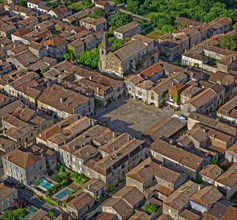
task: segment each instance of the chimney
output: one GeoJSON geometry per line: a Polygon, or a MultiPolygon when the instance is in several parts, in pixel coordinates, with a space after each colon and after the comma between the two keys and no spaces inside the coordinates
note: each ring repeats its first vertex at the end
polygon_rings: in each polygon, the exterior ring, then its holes
{"type": "Polygon", "coordinates": [[[91,126],[95,126],[93,125],[95,124],[93,119],[91,119],[91,126]]]}
{"type": "Polygon", "coordinates": [[[116,136],[116,133],[114,131],[113,133],[113,138],[117,137],[116,136]]]}
{"type": "Polygon", "coordinates": [[[63,97],[60,97],[60,102],[62,105],[63,101],[63,97]]]}

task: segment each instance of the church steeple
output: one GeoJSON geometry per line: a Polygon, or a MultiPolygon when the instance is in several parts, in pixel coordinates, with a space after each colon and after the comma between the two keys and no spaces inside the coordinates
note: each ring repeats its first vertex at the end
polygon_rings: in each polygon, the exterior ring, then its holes
{"type": "Polygon", "coordinates": [[[100,54],[102,55],[106,55],[111,49],[111,45],[108,40],[108,38],[106,32],[105,32],[103,37],[102,42],[100,46],[100,54]]]}

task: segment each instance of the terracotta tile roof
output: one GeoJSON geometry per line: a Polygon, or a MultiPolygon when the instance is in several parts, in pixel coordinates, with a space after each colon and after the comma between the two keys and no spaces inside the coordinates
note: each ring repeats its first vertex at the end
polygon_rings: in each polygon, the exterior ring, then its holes
{"type": "Polygon", "coordinates": [[[192,120],[197,121],[197,123],[200,123],[207,126],[211,127],[215,129],[223,132],[230,135],[235,136],[237,135],[237,129],[235,127],[225,123],[219,121],[213,118],[206,115],[195,112],[191,112],[188,118],[192,120]]]}
{"type": "Polygon", "coordinates": [[[113,198],[120,198],[127,202],[131,207],[133,207],[142,201],[145,197],[142,192],[139,191],[136,187],[130,186],[125,186],[120,190],[114,194],[113,193],[113,198]]]}
{"type": "Polygon", "coordinates": [[[77,196],[73,199],[67,203],[67,207],[68,206],[76,210],[80,210],[84,208],[86,206],[93,201],[94,201],[94,199],[90,194],[86,193],[83,193],[83,192],[77,196]]]}
{"type": "Polygon", "coordinates": [[[190,197],[195,194],[198,190],[199,185],[195,183],[189,180],[189,181],[184,184],[180,187],[174,192],[166,199],[164,200],[164,204],[173,208],[178,211],[186,207],[189,202],[190,197]]]}
{"type": "Polygon", "coordinates": [[[66,89],[60,85],[54,84],[54,85],[48,88],[42,93],[38,99],[38,102],[40,102],[53,107],[59,111],[63,111],[72,114],[74,114],[74,110],[75,110],[80,106],[84,105],[89,102],[89,98],[85,96],[68,89],[66,89]]]}
{"type": "Polygon", "coordinates": [[[176,162],[177,164],[181,164],[182,166],[187,167],[190,169],[195,170],[195,171],[199,169],[201,165],[204,160],[204,158],[197,155],[181,148],[175,146],[164,141],[158,140],[157,140],[151,144],[150,150],[155,152],[163,157],[176,162]]]}
{"type": "Polygon", "coordinates": [[[28,29],[21,29],[17,31],[12,34],[13,35],[20,37],[23,36],[28,33],[32,31],[28,29]]]}
{"type": "Polygon", "coordinates": [[[58,16],[60,16],[60,15],[65,13],[69,10],[67,8],[63,6],[58,6],[60,7],[57,7],[51,10],[58,16]]]}
{"type": "Polygon", "coordinates": [[[6,199],[14,193],[18,191],[17,190],[13,188],[11,188],[7,186],[4,185],[4,183],[0,183],[0,202],[1,202],[6,199]]]}
{"type": "Polygon", "coordinates": [[[109,199],[104,205],[103,203],[102,210],[104,206],[105,207],[109,207],[113,209],[117,215],[121,216],[121,219],[125,219],[127,217],[128,213],[130,213],[132,209],[133,208],[129,206],[123,199],[116,198],[113,198],[109,199]]]}
{"type": "Polygon", "coordinates": [[[237,183],[237,163],[234,164],[226,171],[220,176],[215,180],[217,181],[215,182],[220,183],[226,186],[231,188],[232,187],[236,185],[237,183]]]}
{"type": "Polygon", "coordinates": [[[215,186],[207,186],[203,188],[195,193],[190,199],[190,201],[192,201],[202,206],[207,208],[211,206],[216,202],[222,198],[223,196],[218,190],[215,186]]]}
{"type": "Polygon", "coordinates": [[[164,71],[162,63],[158,62],[159,63],[156,63],[150,67],[146,69],[139,73],[140,76],[145,78],[149,78],[155,75],[156,74],[164,72],[164,71]]]}
{"type": "Polygon", "coordinates": [[[141,26],[139,23],[135,22],[131,22],[118,28],[114,30],[114,32],[125,33],[133,29],[139,27],[137,26],[141,26]]]}
{"type": "Polygon", "coordinates": [[[45,40],[44,45],[48,46],[57,47],[61,46],[66,44],[67,42],[66,40],[60,37],[56,36],[53,37],[47,40],[45,40]]]}
{"type": "Polygon", "coordinates": [[[181,217],[185,219],[186,220],[199,220],[200,219],[200,215],[197,214],[187,209],[185,209],[178,215],[181,217]]]}
{"type": "Polygon", "coordinates": [[[136,213],[131,216],[128,220],[150,220],[150,216],[146,213],[142,211],[137,211],[136,213]]]}
{"type": "Polygon", "coordinates": [[[168,138],[171,137],[175,134],[182,129],[186,127],[186,123],[181,122],[176,119],[171,117],[172,116],[165,116],[157,123],[146,131],[144,133],[145,135],[149,135],[153,140],[155,140],[163,136],[168,137],[168,138]]]}
{"type": "Polygon", "coordinates": [[[96,5],[106,6],[104,5],[108,4],[108,1],[104,0],[100,0],[96,2],[96,5]]]}
{"type": "Polygon", "coordinates": [[[207,165],[204,169],[199,172],[202,175],[212,179],[213,180],[217,179],[223,172],[223,170],[217,165],[216,165],[212,164],[214,165],[207,165]]]}
{"type": "Polygon", "coordinates": [[[43,159],[41,158],[43,157],[39,156],[24,152],[18,149],[15,149],[10,152],[4,155],[3,158],[19,166],[24,169],[26,169],[36,163],[38,161],[43,159]]]}

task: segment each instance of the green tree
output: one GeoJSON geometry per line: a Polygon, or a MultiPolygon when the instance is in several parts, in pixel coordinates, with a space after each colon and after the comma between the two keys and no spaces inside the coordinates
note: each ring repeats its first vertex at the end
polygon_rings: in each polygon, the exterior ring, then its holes
{"type": "Polygon", "coordinates": [[[119,12],[117,13],[116,13],[113,17],[110,22],[110,26],[111,25],[113,29],[115,29],[132,21],[132,17],[129,15],[119,12]]]}
{"type": "Polygon", "coordinates": [[[110,43],[112,47],[112,50],[115,50],[123,45],[126,41],[118,39],[114,37],[110,37],[108,40],[110,43]]]}
{"type": "Polygon", "coordinates": [[[69,60],[70,58],[70,57],[69,53],[65,53],[63,56],[65,60],[69,60]]]}
{"type": "Polygon", "coordinates": [[[236,33],[237,35],[237,22],[233,25],[233,29],[236,33]]]}
{"type": "Polygon", "coordinates": [[[1,219],[4,220],[22,220],[27,214],[27,210],[24,208],[21,208],[13,210],[8,210],[3,214],[1,219]]]}
{"type": "Polygon", "coordinates": [[[89,16],[93,18],[97,18],[97,19],[101,17],[104,17],[105,15],[105,11],[104,10],[100,8],[96,8],[92,14],[89,16]]]}
{"type": "Polygon", "coordinates": [[[23,0],[20,0],[18,3],[18,5],[25,7],[27,7],[27,1],[23,0]]]}
{"type": "Polygon", "coordinates": [[[137,13],[139,9],[139,1],[129,0],[127,2],[127,10],[131,11],[133,13],[137,13]]]}
{"type": "Polygon", "coordinates": [[[220,41],[220,46],[223,48],[231,50],[237,50],[237,34],[233,35],[235,36],[228,35],[224,36],[220,41]]]}
{"type": "Polygon", "coordinates": [[[98,68],[99,58],[99,50],[98,48],[94,48],[94,49],[90,51],[86,51],[81,53],[80,54],[77,58],[77,62],[81,64],[85,65],[94,69],[97,68],[98,68]]]}

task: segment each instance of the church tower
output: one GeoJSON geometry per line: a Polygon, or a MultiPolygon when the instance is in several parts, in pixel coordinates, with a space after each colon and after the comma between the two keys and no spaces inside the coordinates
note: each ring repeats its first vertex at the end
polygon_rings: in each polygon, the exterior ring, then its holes
{"type": "Polygon", "coordinates": [[[105,32],[99,49],[100,54],[100,58],[99,67],[100,71],[105,72],[106,68],[106,60],[108,52],[111,50],[111,45],[108,41],[107,35],[105,32]]]}

